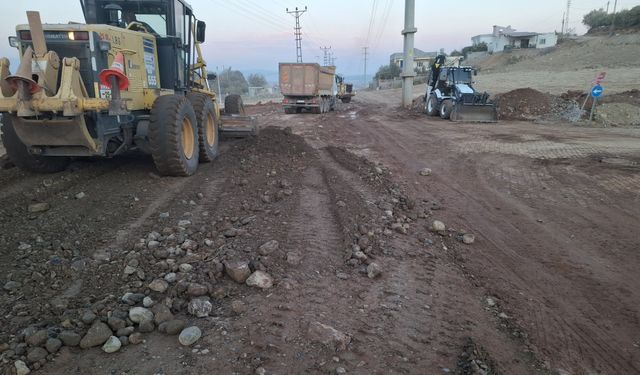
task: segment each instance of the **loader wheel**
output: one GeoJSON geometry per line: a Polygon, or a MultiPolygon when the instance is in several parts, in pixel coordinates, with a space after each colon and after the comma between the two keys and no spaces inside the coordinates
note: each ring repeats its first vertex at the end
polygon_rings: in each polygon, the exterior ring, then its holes
{"type": "Polygon", "coordinates": [[[426,112],[429,116],[436,116],[439,114],[438,101],[436,97],[432,95],[428,99],[425,106],[426,112]]]}
{"type": "Polygon", "coordinates": [[[345,97],[341,98],[342,103],[350,103],[351,101],[351,97],[349,96],[347,97],[345,97]]]}
{"type": "Polygon", "coordinates": [[[452,111],[453,105],[451,101],[451,100],[446,99],[448,100],[443,100],[440,107],[440,117],[443,119],[449,119],[452,111]]]}
{"type": "Polygon", "coordinates": [[[189,176],[195,173],[199,162],[198,141],[198,122],[192,105],[186,97],[174,95],[165,95],[157,98],[153,105],[151,112],[149,132],[149,139],[153,160],[159,172],[164,175],[173,176],[189,176]]]}
{"type": "Polygon", "coordinates": [[[188,93],[187,98],[193,107],[197,120],[198,128],[199,162],[211,162],[217,157],[218,153],[219,131],[218,120],[214,104],[209,96],[201,93],[188,93]]]}
{"type": "Polygon", "coordinates": [[[27,147],[17,135],[13,126],[14,116],[5,112],[2,116],[2,140],[8,156],[11,161],[21,169],[37,173],[54,173],[62,171],[69,165],[71,160],[67,157],[49,156],[39,156],[30,154],[27,147]]]}
{"type": "Polygon", "coordinates": [[[240,95],[233,94],[225,97],[225,114],[234,114],[245,115],[245,111],[242,99],[240,95]]]}

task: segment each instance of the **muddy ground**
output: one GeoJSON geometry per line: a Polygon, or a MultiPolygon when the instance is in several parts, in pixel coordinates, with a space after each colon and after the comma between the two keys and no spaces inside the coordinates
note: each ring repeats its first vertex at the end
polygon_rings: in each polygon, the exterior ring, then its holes
{"type": "Polygon", "coordinates": [[[397,108],[398,98],[390,92],[360,92],[354,102],[326,115],[284,115],[276,104],[251,107],[263,128],[259,137],[225,142],[215,163],[203,165],[192,178],[159,178],[148,156],[133,154],[111,160],[79,160],[66,172],[47,176],[28,174],[15,168],[0,170],[0,345],[6,373],[14,373],[14,360],[24,360],[36,373],[59,374],[291,374],[295,373],[416,374],[631,374],[640,372],[640,276],[637,272],[640,216],[640,131],[636,129],[604,129],[505,121],[495,124],[455,124],[397,108]],[[52,354],[38,352],[33,333],[43,329],[51,340],[70,330],[84,336],[90,326],[119,316],[135,331],[147,330],[127,319],[127,311],[141,301],[122,302],[126,292],[149,297],[158,306],[166,306],[174,317],[202,329],[203,337],[190,347],[181,346],[176,335],[143,332],[142,343],[123,346],[116,354],[64,345],[52,354]],[[245,260],[252,271],[261,270],[273,277],[273,287],[262,289],[235,282],[226,273],[225,264],[245,260]],[[188,312],[189,301],[200,298],[210,302],[209,317],[197,318],[188,312]],[[161,293],[148,285],[172,273],[174,278],[161,293]],[[33,203],[48,203],[47,211],[27,212],[33,203]],[[278,246],[259,250],[262,244],[277,239],[278,246]],[[445,230],[433,231],[434,220],[445,223],[445,230]]]}

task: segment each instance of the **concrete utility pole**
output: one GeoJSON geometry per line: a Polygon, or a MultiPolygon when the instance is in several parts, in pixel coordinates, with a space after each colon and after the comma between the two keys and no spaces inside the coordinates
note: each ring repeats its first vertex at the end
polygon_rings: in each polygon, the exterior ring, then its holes
{"type": "Polygon", "coordinates": [[[612,17],[612,21],[610,29],[609,35],[612,36],[614,35],[615,27],[615,22],[617,7],[617,0],[615,0],[614,5],[612,17]]]}
{"type": "Polygon", "coordinates": [[[330,64],[330,54],[331,46],[327,47],[326,46],[324,47],[320,47],[324,54],[323,65],[325,66],[329,66],[330,64]]]}
{"type": "Polygon", "coordinates": [[[569,35],[569,26],[571,2],[572,2],[571,0],[567,0],[567,6],[566,13],[565,30],[565,34],[569,35]]]}
{"type": "Polygon", "coordinates": [[[307,11],[307,7],[305,6],[304,10],[299,10],[296,6],[295,11],[290,11],[286,7],[286,12],[294,16],[296,20],[296,25],[294,29],[295,31],[296,44],[297,60],[298,63],[302,63],[302,58],[301,39],[302,41],[301,32],[300,19],[301,15],[307,11]]]}
{"type": "Polygon", "coordinates": [[[363,83],[365,88],[368,88],[367,79],[367,67],[368,47],[364,46],[366,47],[363,47],[364,63],[364,76],[363,83]]]}
{"type": "Polygon", "coordinates": [[[606,13],[608,14],[609,12],[610,1],[607,1],[606,13]]]}
{"type": "Polygon", "coordinates": [[[402,104],[405,108],[409,108],[411,106],[413,97],[413,80],[416,75],[414,69],[414,35],[417,31],[415,24],[415,0],[405,0],[405,24],[402,33],[404,36],[404,62],[403,71],[401,74],[403,81],[402,100],[402,104]]]}

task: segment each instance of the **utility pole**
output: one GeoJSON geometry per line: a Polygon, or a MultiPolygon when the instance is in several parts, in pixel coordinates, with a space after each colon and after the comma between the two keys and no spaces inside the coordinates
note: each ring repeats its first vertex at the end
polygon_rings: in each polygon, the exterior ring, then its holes
{"type": "Polygon", "coordinates": [[[569,24],[570,16],[571,0],[567,0],[567,8],[565,14],[566,19],[564,23],[565,27],[564,35],[565,34],[569,34],[569,24]]]}
{"type": "Polygon", "coordinates": [[[329,66],[330,64],[330,54],[331,46],[327,47],[326,46],[324,47],[320,47],[324,54],[323,65],[325,66],[329,66]]]}
{"type": "Polygon", "coordinates": [[[610,1],[607,1],[606,13],[608,14],[609,12],[610,1]]]}
{"type": "Polygon", "coordinates": [[[332,66],[336,66],[336,63],[335,62],[337,59],[334,55],[333,51],[330,55],[330,65],[332,66]]]}
{"type": "Polygon", "coordinates": [[[565,23],[566,17],[565,19],[566,13],[563,12],[562,23],[561,31],[561,35],[564,36],[565,32],[565,23]]]}
{"type": "Polygon", "coordinates": [[[414,35],[417,31],[415,24],[415,0],[405,0],[405,23],[402,32],[404,36],[404,68],[401,74],[403,81],[402,100],[402,104],[405,108],[409,108],[411,106],[413,97],[413,80],[415,76],[414,66],[414,35]]]}
{"type": "Polygon", "coordinates": [[[365,89],[366,88],[368,88],[367,79],[367,67],[368,49],[370,47],[365,47],[367,46],[363,47],[364,63],[364,77],[363,81],[365,89]]]}
{"type": "Polygon", "coordinates": [[[612,36],[614,35],[615,27],[615,22],[617,7],[617,0],[614,1],[614,7],[613,9],[612,20],[609,35],[612,36]]]}
{"type": "Polygon", "coordinates": [[[302,63],[302,55],[301,40],[302,42],[300,20],[301,15],[307,11],[307,7],[305,6],[304,10],[299,10],[296,6],[295,11],[290,11],[286,7],[286,12],[294,16],[296,20],[296,25],[294,29],[295,31],[296,44],[297,60],[298,63],[302,63]]]}

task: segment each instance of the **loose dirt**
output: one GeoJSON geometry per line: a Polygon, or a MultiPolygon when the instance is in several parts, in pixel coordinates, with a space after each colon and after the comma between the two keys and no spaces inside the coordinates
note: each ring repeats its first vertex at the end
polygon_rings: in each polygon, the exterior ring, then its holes
{"type": "Polygon", "coordinates": [[[637,129],[598,129],[508,121],[493,124],[455,124],[397,108],[398,91],[360,92],[354,102],[326,115],[284,115],[275,103],[247,108],[258,117],[262,130],[257,138],[224,142],[218,160],[201,166],[192,178],[159,178],[149,157],[135,154],[109,160],[76,161],[68,171],[48,176],[27,174],[15,168],[0,170],[0,338],[1,374],[14,374],[14,360],[24,360],[38,374],[200,374],[371,373],[542,374],[637,373],[640,369],[638,306],[640,302],[636,229],[640,223],[639,195],[640,135],[637,129]],[[42,328],[52,340],[64,330],[84,335],[92,321],[121,316],[134,332],[147,330],[126,318],[128,310],[141,301],[122,302],[126,292],[148,297],[187,325],[197,325],[204,334],[192,347],[181,346],[174,335],[142,331],[141,344],[129,343],[113,354],[65,345],[40,359],[33,333],[42,328]],[[227,274],[230,263],[245,260],[251,272],[264,270],[273,280],[273,286],[265,290],[233,281],[227,274]],[[208,317],[191,316],[188,304],[203,298],[210,302],[208,317]],[[163,292],[148,286],[157,278],[172,280],[163,292]],[[27,212],[33,203],[48,203],[45,212],[27,212]],[[435,219],[446,224],[444,232],[431,229],[435,219]],[[279,243],[267,251],[259,248],[273,239],[279,243]],[[426,167],[433,172],[426,177],[418,173],[426,167]]]}

